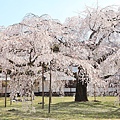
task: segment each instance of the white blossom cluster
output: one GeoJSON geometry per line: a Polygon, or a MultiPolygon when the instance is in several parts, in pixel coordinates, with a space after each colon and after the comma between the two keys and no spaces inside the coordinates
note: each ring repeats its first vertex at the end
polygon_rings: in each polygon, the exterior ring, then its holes
{"type": "MultiPolygon", "coordinates": [[[[119,45],[114,41],[118,40],[120,33],[120,12],[110,7],[107,7],[102,9],[96,8],[98,9],[89,8],[84,12],[85,16],[80,15],[75,17],[65,19],[67,20],[62,24],[57,20],[52,19],[49,15],[36,16],[38,15],[30,14],[26,15],[20,23],[9,26],[6,28],[1,27],[0,32],[0,42],[1,40],[0,49],[0,64],[3,71],[7,73],[7,69],[11,71],[11,79],[10,83],[11,93],[12,100],[18,92],[21,97],[30,96],[33,100],[33,84],[35,80],[41,77],[42,68],[41,65],[43,62],[47,66],[49,72],[49,65],[52,60],[52,71],[61,71],[67,74],[72,76],[72,72],[69,68],[69,66],[78,66],[82,65],[82,67],[86,69],[92,84],[99,84],[100,86],[104,83],[101,77],[108,74],[109,72],[113,74],[120,68],[119,59],[119,45]],[[105,51],[104,47],[104,43],[107,44],[112,44],[117,52],[112,52],[114,53],[109,54],[109,49],[107,54],[101,51],[105,51]],[[105,69],[108,61],[112,62],[116,59],[115,63],[108,66],[107,65],[108,69],[105,69]],[[99,60],[103,63],[100,63],[96,60],[99,60]],[[115,66],[115,64],[119,65],[116,67],[115,66]]],[[[53,89],[57,89],[61,88],[63,92],[64,81],[53,81],[52,84],[53,89]]]]}

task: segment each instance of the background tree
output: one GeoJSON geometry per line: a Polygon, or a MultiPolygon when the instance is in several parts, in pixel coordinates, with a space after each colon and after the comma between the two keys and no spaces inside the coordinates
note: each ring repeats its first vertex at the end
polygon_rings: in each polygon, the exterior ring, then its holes
{"type": "Polygon", "coordinates": [[[120,12],[118,7],[114,6],[107,6],[109,7],[102,8],[96,7],[98,8],[87,8],[86,14],[86,18],[84,20],[82,25],[86,26],[84,30],[85,32],[86,30],[86,35],[88,36],[87,40],[85,42],[85,46],[87,46],[89,50],[90,51],[91,51],[90,61],[93,61],[92,65],[93,63],[94,68],[99,70],[99,73],[98,73],[101,78],[107,82],[108,82],[107,79],[115,74],[120,69],[119,62],[119,57],[118,53],[120,48],[120,43],[119,39],[120,33],[120,12]]]}

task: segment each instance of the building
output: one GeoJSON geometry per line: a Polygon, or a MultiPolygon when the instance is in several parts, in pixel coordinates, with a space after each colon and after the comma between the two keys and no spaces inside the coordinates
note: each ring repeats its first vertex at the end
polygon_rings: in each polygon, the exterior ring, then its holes
{"type": "MultiPolygon", "coordinates": [[[[61,94],[68,95],[73,95],[75,93],[76,89],[75,86],[76,88],[76,79],[73,77],[64,73],[65,72],[56,71],[52,71],[51,74],[51,78],[52,82],[51,84],[53,95],[63,95],[61,94]]],[[[49,91],[50,74],[49,71],[48,73],[47,71],[44,75],[45,80],[44,81],[44,89],[45,95],[48,95],[49,91]]],[[[35,93],[39,93],[41,96],[42,92],[42,86],[40,85],[42,85],[41,81],[43,80],[38,80],[35,82],[39,85],[36,85],[36,88],[34,90],[35,93]]]]}
{"type": "MultiPolygon", "coordinates": [[[[0,96],[4,96],[5,92],[6,82],[6,75],[2,73],[0,73],[0,96]]],[[[9,86],[10,77],[11,76],[7,75],[7,93],[11,92],[10,91],[9,86]]]]}

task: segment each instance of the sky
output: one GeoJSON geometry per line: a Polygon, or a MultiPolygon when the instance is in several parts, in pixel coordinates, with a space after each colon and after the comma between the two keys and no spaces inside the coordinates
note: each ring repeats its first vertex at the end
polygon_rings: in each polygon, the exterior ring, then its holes
{"type": "Polygon", "coordinates": [[[79,13],[85,10],[86,6],[95,7],[96,7],[98,2],[98,6],[102,7],[103,7],[111,5],[120,5],[120,0],[0,0],[0,26],[4,26],[6,27],[13,24],[21,22],[24,16],[29,13],[32,13],[36,15],[40,16],[44,14],[48,14],[49,15],[54,19],[58,19],[63,23],[67,17],[77,16],[79,13]]]}

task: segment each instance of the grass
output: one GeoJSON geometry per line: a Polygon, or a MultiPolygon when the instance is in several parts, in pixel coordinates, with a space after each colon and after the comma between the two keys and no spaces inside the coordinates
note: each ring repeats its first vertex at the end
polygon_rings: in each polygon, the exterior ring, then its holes
{"type": "Polygon", "coordinates": [[[24,111],[23,107],[21,102],[15,102],[11,105],[10,106],[9,98],[7,98],[7,106],[5,109],[4,104],[4,98],[0,98],[0,120],[120,120],[120,106],[117,104],[115,104],[116,97],[97,97],[98,102],[94,102],[92,97],[89,97],[89,101],[87,102],[74,102],[74,98],[72,97],[53,97],[52,100],[51,109],[51,113],[48,113],[48,97],[45,97],[45,107],[46,108],[42,109],[42,105],[37,103],[41,102],[41,97],[35,97],[35,99],[33,103],[34,108],[35,106],[36,112],[24,111]]]}

